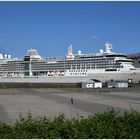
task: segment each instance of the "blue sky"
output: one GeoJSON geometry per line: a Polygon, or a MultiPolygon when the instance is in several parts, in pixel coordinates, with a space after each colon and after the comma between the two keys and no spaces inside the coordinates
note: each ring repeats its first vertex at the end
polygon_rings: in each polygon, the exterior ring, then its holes
{"type": "Polygon", "coordinates": [[[36,48],[41,55],[45,57],[52,56],[64,56],[67,52],[67,46],[73,43],[73,49],[75,53],[80,50],[84,53],[94,53],[99,51],[99,49],[103,48],[105,42],[110,41],[113,45],[114,51],[121,52],[127,54],[136,53],[140,52],[140,2],[101,2],[97,1],[83,2],[85,1],[79,2],[65,2],[55,2],[51,1],[37,2],[25,2],[4,2],[0,1],[0,47],[2,51],[2,47],[9,53],[16,57],[20,57],[25,55],[28,48],[36,48]]]}

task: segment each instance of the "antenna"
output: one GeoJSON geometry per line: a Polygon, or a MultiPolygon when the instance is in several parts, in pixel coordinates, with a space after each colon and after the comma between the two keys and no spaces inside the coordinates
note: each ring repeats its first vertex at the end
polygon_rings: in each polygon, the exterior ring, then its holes
{"type": "Polygon", "coordinates": [[[73,55],[72,46],[71,44],[68,48],[68,55],[73,55]]]}
{"type": "Polygon", "coordinates": [[[109,53],[111,53],[112,48],[112,44],[110,43],[105,43],[106,52],[109,53]]]}
{"type": "Polygon", "coordinates": [[[68,47],[68,53],[66,57],[68,59],[74,59],[73,50],[72,49],[72,45],[71,45],[69,46],[68,47]]]}

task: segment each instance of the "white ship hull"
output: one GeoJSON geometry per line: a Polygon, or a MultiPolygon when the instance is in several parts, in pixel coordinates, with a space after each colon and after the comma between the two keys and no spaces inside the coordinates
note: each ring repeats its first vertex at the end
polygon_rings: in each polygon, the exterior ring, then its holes
{"type": "Polygon", "coordinates": [[[96,69],[96,72],[92,73],[89,72],[86,76],[81,76],[83,75],[77,76],[68,76],[70,75],[62,76],[38,76],[22,77],[17,76],[9,77],[0,77],[0,82],[3,83],[78,83],[85,82],[91,80],[95,81],[97,80],[103,83],[104,83],[111,80],[118,81],[126,81],[131,80],[136,83],[140,81],[140,71],[130,72],[105,72],[107,73],[100,71],[100,74],[96,69]]]}

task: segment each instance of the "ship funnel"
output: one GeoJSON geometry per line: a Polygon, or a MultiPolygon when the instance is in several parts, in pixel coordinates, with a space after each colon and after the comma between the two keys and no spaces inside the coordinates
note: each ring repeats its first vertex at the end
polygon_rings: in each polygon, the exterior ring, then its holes
{"type": "Polygon", "coordinates": [[[39,54],[36,49],[31,48],[31,50],[30,48],[27,52],[27,56],[30,56],[30,58],[37,59],[42,59],[40,55],[39,54]]]}

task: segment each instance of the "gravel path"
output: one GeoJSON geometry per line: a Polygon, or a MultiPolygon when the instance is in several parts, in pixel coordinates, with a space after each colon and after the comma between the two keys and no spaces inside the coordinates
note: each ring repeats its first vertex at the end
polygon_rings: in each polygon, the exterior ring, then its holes
{"type": "Polygon", "coordinates": [[[86,117],[91,114],[99,112],[103,112],[109,108],[113,107],[116,110],[122,112],[133,109],[140,112],[140,92],[135,93],[131,92],[105,92],[84,93],[80,93],[72,91],[72,92],[68,91],[64,91],[61,89],[6,89],[4,90],[0,90],[0,120],[3,121],[11,123],[15,122],[18,118],[20,113],[24,116],[25,116],[30,112],[34,117],[47,115],[47,117],[52,118],[61,113],[64,113],[68,119],[69,118],[76,117],[77,115],[78,114],[86,117]],[[73,99],[73,103],[72,105],[71,99],[73,99]]]}

